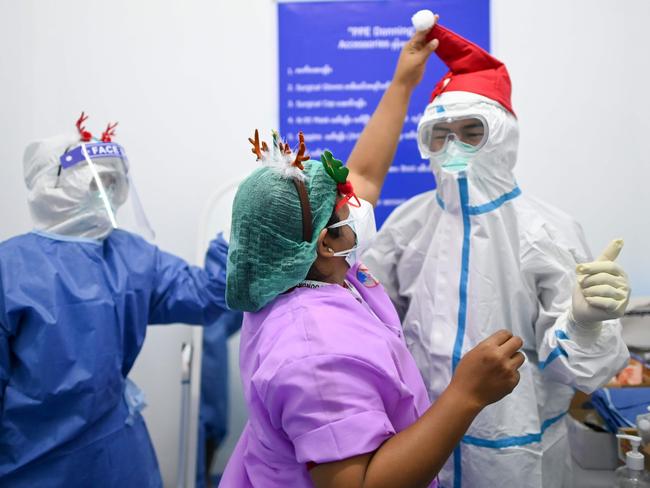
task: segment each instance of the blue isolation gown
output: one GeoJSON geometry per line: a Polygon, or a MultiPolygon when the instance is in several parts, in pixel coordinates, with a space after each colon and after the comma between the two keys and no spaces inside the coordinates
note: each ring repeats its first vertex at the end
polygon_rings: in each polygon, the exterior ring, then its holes
{"type": "Polygon", "coordinates": [[[229,397],[228,348],[227,341],[229,337],[240,329],[243,321],[243,313],[238,311],[226,311],[216,321],[203,329],[201,383],[201,397],[199,415],[199,422],[196,488],[203,488],[205,484],[205,441],[211,438],[217,447],[222,443],[227,434],[229,406],[229,397]]]}
{"type": "Polygon", "coordinates": [[[0,487],[162,487],[157,460],[144,422],[140,414],[130,415],[124,396],[127,376],[143,344],[148,324],[180,323],[213,324],[225,309],[225,261],[223,239],[213,241],[208,249],[205,269],[188,265],[184,260],[162,251],[134,234],[115,229],[104,241],[60,237],[34,232],[13,238],[0,244],[0,487]]]}

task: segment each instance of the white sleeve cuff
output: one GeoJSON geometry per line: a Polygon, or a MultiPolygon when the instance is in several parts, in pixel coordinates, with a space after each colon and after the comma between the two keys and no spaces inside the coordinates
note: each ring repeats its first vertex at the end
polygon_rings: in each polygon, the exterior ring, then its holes
{"type": "Polygon", "coordinates": [[[585,324],[581,324],[575,320],[570,309],[567,313],[567,332],[570,338],[576,342],[579,346],[586,346],[594,344],[598,339],[602,330],[602,322],[597,322],[585,324]]]}

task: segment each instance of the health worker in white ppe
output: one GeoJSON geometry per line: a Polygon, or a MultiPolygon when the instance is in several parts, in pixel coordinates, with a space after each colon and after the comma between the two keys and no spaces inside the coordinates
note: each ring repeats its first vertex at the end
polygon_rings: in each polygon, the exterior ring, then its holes
{"type": "MultiPolygon", "coordinates": [[[[463,354],[498,329],[507,328],[523,339],[528,362],[521,370],[521,381],[512,394],[481,412],[439,475],[442,487],[558,487],[571,485],[570,455],[564,419],[575,389],[589,393],[603,385],[628,362],[629,353],[621,338],[619,321],[630,297],[627,275],[615,261],[623,242],[616,239],[594,262],[579,224],[565,213],[525,193],[517,185],[513,171],[517,159],[518,125],[511,103],[511,84],[505,65],[479,47],[437,24],[421,42],[438,39],[437,55],[450,69],[437,86],[418,126],[418,144],[423,156],[430,160],[438,189],[415,197],[396,208],[361,259],[384,286],[401,315],[406,341],[424,378],[431,400],[435,400],[448,384],[463,354]]],[[[352,174],[375,182],[375,187],[380,188],[391,161],[360,150],[348,163],[352,174]]],[[[375,113],[375,125],[366,127],[361,140],[385,140],[387,132],[378,127],[402,127],[404,117],[375,113]]]]}

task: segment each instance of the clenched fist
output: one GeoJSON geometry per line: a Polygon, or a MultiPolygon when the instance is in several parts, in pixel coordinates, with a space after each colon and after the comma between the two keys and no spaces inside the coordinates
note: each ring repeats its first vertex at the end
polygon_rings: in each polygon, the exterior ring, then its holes
{"type": "Polygon", "coordinates": [[[449,387],[459,390],[469,401],[474,403],[477,407],[482,408],[497,401],[512,392],[518,383],[520,378],[518,370],[525,361],[525,355],[519,351],[523,344],[522,339],[505,330],[500,330],[480,343],[466,354],[459,363],[449,387]]]}

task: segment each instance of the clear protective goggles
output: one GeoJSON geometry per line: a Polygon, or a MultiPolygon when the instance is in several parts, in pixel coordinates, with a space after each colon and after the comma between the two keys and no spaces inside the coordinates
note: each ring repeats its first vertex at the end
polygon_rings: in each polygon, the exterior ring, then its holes
{"type": "Polygon", "coordinates": [[[456,141],[475,152],[485,145],[489,134],[489,127],[485,118],[481,115],[476,114],[460,116],[446,116],[442,112],[440,116],[426,122],[421,125],[418,130],[418,144],[422,153],[427,156],[433,157],[445,153],[451,141],[456,141]]]}
{"type": "Polygon", "coordinates": [[[113,228],[123,227],[118,225],[116,214],[117,209],[129,199],[131,203],[130,219],[133,223],[134,228],[141,232],[148,238],[153,239],[154,233],[145,214],[132,181],[129,175],[129,162],[124,149],[121,145],[113,142],[96,142],[83,143],[59,156],[60,166],[57,184],[70,193],[75,192],[86,192],[97,196],[113,228]]]}

